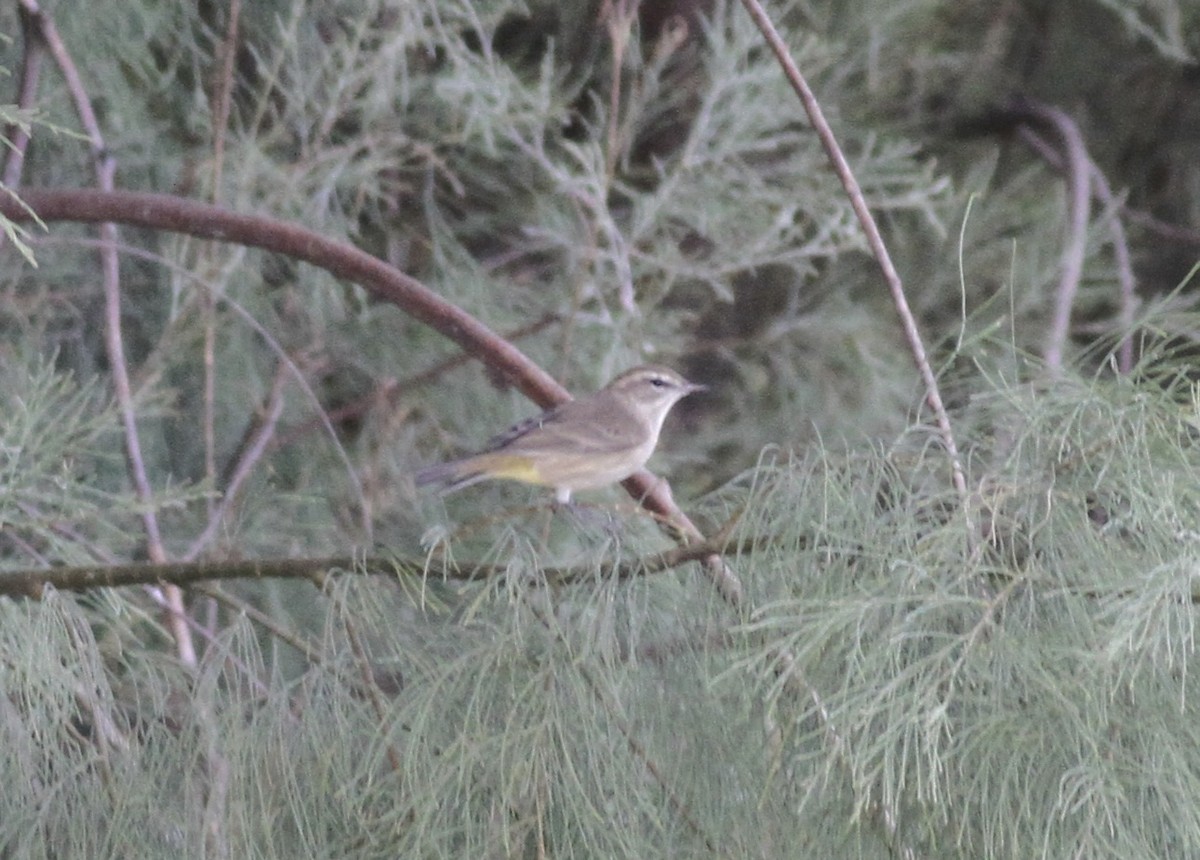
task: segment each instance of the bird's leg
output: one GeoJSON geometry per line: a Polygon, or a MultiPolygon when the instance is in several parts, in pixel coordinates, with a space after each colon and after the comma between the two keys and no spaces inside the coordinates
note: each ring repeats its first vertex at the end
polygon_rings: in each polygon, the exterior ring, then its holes
{"type": "Polygon", "coordinates": [[[549,544],[550,530],[554,514],[561,507],[569,504],[570,491],[559,488],[556,491],[555,500],[548,509],[546,509],[542,524],[541,537],[540,543],[541,543],[543,554],[548,554],[549,548],[549,544]]]}
{"type": "Polygon", "coordinates": [[[551,512],[564,511],[577,519],[581,518],[581,510],[579,506],[571,500],[571,492],[570,488],[564,487],[557,487],[555,490],[555,499],[551,506],[551,512]]]}

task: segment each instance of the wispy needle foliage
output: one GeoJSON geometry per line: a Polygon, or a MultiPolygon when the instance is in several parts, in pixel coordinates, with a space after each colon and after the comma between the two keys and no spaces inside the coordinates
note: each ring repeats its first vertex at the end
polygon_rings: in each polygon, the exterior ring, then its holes
{"type": "MultiPolygon", "coordinates": [[[[1200,705],[1194,693],[1200,530],[1194,235],[1186,213],[1199,211],[1190,89],[1199,13],[1179,3],[963,4],[938,0],[775,3],[766,8],[829,126],[805,113],[744,3],[510,0],[48,4],[19,0],[0,7],[0,65],[13,76],[4,104],[0,332],[0,855],[25,858],[1200,857],[1200,705]],[[546,404],[652,359],[710,386],[675,409],[653,463],[694,525],[608,490],[562,509],[531,487],[495,482],[443,497],[413,487],[416,468],[476,447],[546,404]],[[894,263],[905,303],[890,296],[818,130],[836,140],[894,263]],[[947,413],[914,370],[913,332],[928,351],[947,413]],[[73,204],[41,225],[16,196],[73,204]]],[[[668,486],[644,474],[630,485],[665,497],[668,486]]]]}

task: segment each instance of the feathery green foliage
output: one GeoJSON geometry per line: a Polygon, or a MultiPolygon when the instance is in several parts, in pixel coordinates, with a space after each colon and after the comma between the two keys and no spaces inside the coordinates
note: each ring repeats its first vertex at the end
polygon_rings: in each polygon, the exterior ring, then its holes
{"type": "MultiPolygon", "coordinates": [[[[130,490],[124,422],[112,401],[101,276],[88,230],[61,225],[28,234],[36,269],[11,245],[0,251],[0,562],[7,570],[143,558],[146,508],[158,515],[169,555],[184,557],[219,509],[215,538],[195,549],[212,558],[348,554],[356,545],[502,567],[505,575],[476,584],[336,570],[314,582],[236,582],[186,596],[197,661],[182,659],[157,586],[0,599],[0,855],[19,857],[1155,857],[1200,854],[1193,684],[1196,494],[1193,251],[1167,251],[1139,236],[1145,296],[1176,290],[1141,312],[1136,372],[1114,379],[1108,353],[1118,338],[1110,208],[1091,217],[1072,366],[1050,378],[1037,363],[1059,274],[1068,196],[1055,174],[996,133],[992,112],[1016,90],[1086,105],[1111,134],[1088,133],[1125,199],[1162,215],[1196,208],[1186,99],[1172,102],[1180,61],[1194,54],[1190,7],[1113,0],[992,7],[927,0],[786,4],[774,9],[878,216],[940,366],[970,489],[960,498],[920,403],[904,341],[840,186],[760,36],[738,4],[643,5],[623,26],[620,3],[483,0],[313,2],[243,3],[220,158],[213,142],[227,4],[58,4],[50,11],[93,99],[121,187],[174,192],[300,222],[392,261],[502,333],[579,392],[644,358],[675,364],[713,389],[677,408],[655,461],[708,534],[730,524],[745,601],[724,603],[698,565],[614,579],[606,566],[651,557],[667,545],[655,523],[614,492],[559,512],[526,486],[484,485],[444,499],[414,492],[413,467],[472,446],[534,410],[473,367],[441,366],[449,347],[396,308],[289,258],[187,238],[122,229],[121,322],[152,503],[130,490]],[[271,420],[273,429],[247,480],[227,494],[239,459],[271,420]],[[571,585],[546,584],[551,564],[579,571],[571,585]]],[[[81,142],[35,123],[24,185],[94,184],[81,142]]],[[[34,114],[56,128],[78,128],[70,95],[47,63],[34,114]]],[[[18,68],[22,39],[0,43],[0,66],[18,68]]],[[[18,33],[13,5],[0,8],[0,34],[18,33]]]]}

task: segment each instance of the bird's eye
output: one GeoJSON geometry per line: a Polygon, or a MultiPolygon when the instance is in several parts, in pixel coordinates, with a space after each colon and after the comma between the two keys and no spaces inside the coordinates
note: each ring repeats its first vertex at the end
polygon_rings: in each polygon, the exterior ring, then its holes
{"type": "Polygon", "coordinates": [[[667,383],[663,378],[659,377],[654,377],[649,380],[651,385],[657,388],[661,388],[666,387],[667,383]]]}

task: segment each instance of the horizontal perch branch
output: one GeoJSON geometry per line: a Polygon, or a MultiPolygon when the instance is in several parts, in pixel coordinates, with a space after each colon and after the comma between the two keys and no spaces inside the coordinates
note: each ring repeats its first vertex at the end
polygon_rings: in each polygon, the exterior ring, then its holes
{"type": "MultiPolygon", "coordinates": [[[[365,557],[334,557],[303,559],[220,560],[158,564],[140,563],[31,569],[0,572],[0,596],[39,596],[47,586],[64,591],[84,591],[96,588],[164,584],[186,586],[208,581],[240,579],[320,579],[332,569],[369,575],[413,577],[435,581],[476,582],[503,577],[509,569],[501,564],[449,564],[438,558],[417,560],[383,555],[365,557]]],[[[627,562],[605,564],[598,568],[540,568],[530,582],[538,586],[593,582],[597,577],[625,579],[654,574],[714,555],[729,555],[747,551],[765,541],[751,539],[738,541],[713,541],[681,546],[627,562]]]]}

